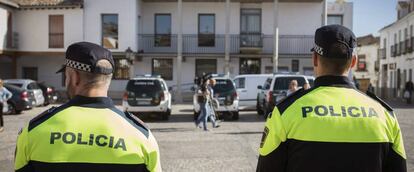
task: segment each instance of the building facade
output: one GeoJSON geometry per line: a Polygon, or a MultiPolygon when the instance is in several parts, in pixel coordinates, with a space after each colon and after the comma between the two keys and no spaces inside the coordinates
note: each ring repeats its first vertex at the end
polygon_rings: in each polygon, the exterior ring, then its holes
{"type": "Polygon", "coordinates": [[[313,34],[318,27],[328,24],[342,24],[352,29],[352,3],[341,2],[329,3],[323,0],[202,0],[124,0],[120,1],[106,0],[73,0],[47,1],[6,0],[18,4],[9,10],[13,15],[11,32],[17,35],[15,49],[6,49],[0,60],[12,67],[10,74],[4,74],[3,78],[29,78],[47,82],[60,90],[64,89],[64,76],[55,74],[54,71],[60,68],[64,60],[64,52],[67,46],[77,41],[88,41],[102,45],[112,51],[116,62],[116,69],[110,89],[112,97],[120,97],[129,78],[143,74],[160,74],[170,86],[191,83],[195,77],[204,73],[224,73],[233,77],[239,74],[249,74],[283,72],[296,72],[308,75],[313,75],[310,50],[313,46],[313,34]]]}
{"type": "Polygon", "coordinates": [[[379,69],[379,61],[378,57],[379,41],[379,37],[375,37],[372,35],[365,35],[367,36],[357,37],[357,46],[356,50],[358,57],[357,65],[353,69],[353,73],[359,84],[359,89],[363,91],[367,91],[369,86],[374,87],[374,92],[378,89],[379,79],[378,81],[379,69]]]}
{"type": "Polygon", "coordinates": [[[404,90],[405,84],[408,81],[412,81],[413,77],[414,55],[413,51],[414,35],[414,1],[400,1],[397,6],[398,20],[380,30],[380,49],[378,49],[380,61],[380,77],[379,86],[381,89],[381,96],[385,98],[401,98],[404,90]]]}

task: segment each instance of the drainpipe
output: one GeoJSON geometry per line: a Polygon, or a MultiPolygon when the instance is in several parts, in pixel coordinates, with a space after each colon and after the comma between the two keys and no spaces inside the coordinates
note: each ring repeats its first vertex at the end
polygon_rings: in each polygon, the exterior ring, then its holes
{"type": "Polygon", "coordinates": [[[327,24],[327,0],[323,0],[322,5],[323,5],[322,12],[322,26],[328,25],[327,24]]]}
{"type": "Polygon", "coordinates": [[[230,76],[230,34],[229,36],[230,28],[230,0],[226,0],[225,5],[226,12],[225,14],[226,16],[225,21],[225,62],[224,73],[229,76],[230,76]]]}
{"type": "Polygon", "coordinates": [[[181,85],[182,73],[181,68],[182,70],[182,47],[183,43],[182,32],[182,0],[178,0],[177,6],[178,20],[178,26],[177,45],[177,66],[176,71],[177,77],[176,82],[177,86],[177,90],[176,99],[175,99],[177,103],[181,103],[182,101],[181,85]]]}
{"type": "Polygon", "coordinates": [[[273,50],[274,50],[273,53],[272,62],[273,60],[273,73],[279,72],[278,71],[278,63],[279,45],[279,36],[278,19],[278,6],[279,0],[274,0],[273,12],[274,16],[273,36],[274,45],[273,50]]]}

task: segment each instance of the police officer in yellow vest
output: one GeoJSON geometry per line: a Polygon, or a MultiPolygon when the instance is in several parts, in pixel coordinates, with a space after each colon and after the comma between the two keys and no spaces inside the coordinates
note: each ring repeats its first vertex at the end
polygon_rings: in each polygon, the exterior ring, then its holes
{"type": "Polygon", "coordinates": [[[156,140],[143,122],[131,114],[122,112],[115,107],[112,101],[107,95],[114,67],[114,62],[110,51],[96,44],[85,42],[79,42],[69,46],[66,52],[66,65],[58,72],[65,72],[67,92],[70,99],[68,103],[56,108],[52,108],[33,118],[18,136],[15,161],[15,171],[22,172],[31,171],[57,171],[61,172],[72,171],[81,172],[104,171],[109,172],[124,171],[145,172],[161,171],[159,150],[156,140]]]}
{"type": "Polygon", "coordinates": [[[312,50],[313,54],[312,58],[316,77],[314,88],[307,90],[302,89],[294,93],[276,105],[272,113],[267,119],[259,151],[260,155],[256,171],[263,172],[269,171],[288,172],[406,172],[406,157],[400,128],[392,108],[374,95],[366,95],[358,90],[347,76],[351,68],[355,66],[357,59],[353,52],[357,41],[351,30],[339,25],[329,25],[317,29],[315,35],[315,44],[312,50]]]}

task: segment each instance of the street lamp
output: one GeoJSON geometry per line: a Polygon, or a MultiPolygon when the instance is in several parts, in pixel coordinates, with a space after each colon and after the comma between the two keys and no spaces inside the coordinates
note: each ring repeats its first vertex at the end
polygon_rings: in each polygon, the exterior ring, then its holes
{"type": "Polygon", "coordinates": [[[126,57],[131,63],[135,60],[135,56],[133,51],[132,51],[130,47],[128,47],[125,51],[125,55],[126,57]]]}

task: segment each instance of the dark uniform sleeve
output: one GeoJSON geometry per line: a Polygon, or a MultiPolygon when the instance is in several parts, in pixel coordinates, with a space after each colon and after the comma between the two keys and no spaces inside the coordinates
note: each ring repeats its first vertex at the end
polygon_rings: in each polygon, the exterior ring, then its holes
{"type": "Polygon", "coordinates": [[[274,108],[271,116],[267,119],[259,150],[259,156],[257,168],[256,172],[277,171],[285,171],[287,162],[287,147],[285,142],[286,140],[286,132],[282,120],[281,116],[277,108],[274,108]]]}
{"type": "MultiPolygon", "coordinates": [[[[393,114],[389,114],[395,117],[392,119],[393,123],[392,133],[394,137],[394,139],[391,145],[387,155],[386,154],[385,161],[384,172],[405,172],[407,171],[406,162],[406,156],[402,137],[401,130],[398,123],[396,116],[393,114]]],[[[392,111],[388,113],[393,113],[392,111]]]]}

